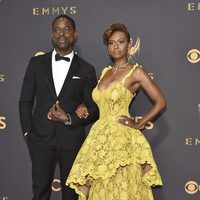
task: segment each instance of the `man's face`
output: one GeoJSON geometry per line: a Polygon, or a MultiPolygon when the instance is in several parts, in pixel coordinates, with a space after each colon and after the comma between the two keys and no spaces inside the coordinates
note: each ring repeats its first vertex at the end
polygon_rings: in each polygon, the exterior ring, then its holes
{"type": "Polygon", "coordinates": [[[58,53],[62,54],[66,54],[70,53],[73,49],[74,44],[77,38],[77,32],[74,30],[70,21],[64,18],[60,18],[54,22],[52,29],[51,37],[54,48],[56,49],[58,53]]]}

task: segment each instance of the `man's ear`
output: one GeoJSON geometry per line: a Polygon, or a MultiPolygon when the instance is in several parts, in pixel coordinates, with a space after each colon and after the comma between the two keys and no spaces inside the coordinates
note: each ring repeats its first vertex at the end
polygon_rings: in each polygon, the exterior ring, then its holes
{"type": "Polygon", "coordinates": [[[76,31],[75,30],[74,37],[75,43],[78,39],[78,32],[76,31]]]}

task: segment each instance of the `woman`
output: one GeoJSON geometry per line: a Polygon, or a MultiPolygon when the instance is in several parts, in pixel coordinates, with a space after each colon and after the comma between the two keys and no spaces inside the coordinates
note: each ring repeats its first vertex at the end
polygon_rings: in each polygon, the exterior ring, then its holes
{"type": "MultiPolygon", "coordinates": [[[[128,59],[131,53],[135,53],[139,48],[139,39],[133,49],[131,49],[131,40],[127,28],[122,24],[117,23],[110,26],[104,33],[104,41],[107,46],[108,52],[113,61],[113,65],[106,67],[103,71],[97,86],[93,91],[93,97],[99,108],[100,112],[100,118],[92,127],[89,134],[77,156],[68,178],[66,184],[75,189],[78,194],[80,200],[153,200],[151,186],[162,185],[162,181],[153,158],[150,146],[143,134],[139,130],[165,108],[166,102],[164,97],[159,89],[144,70],[137,64],[131,64],[128,59]],[[146,91],[153,103],[153,105],[149,112],[147,112],[139,122],[135,123],[129,113],[129,106],[135,94],[141,87],[146,91]]],[[[87,109],[83,106],[76,111],[80,118],[87,115],[87,109]]]]}

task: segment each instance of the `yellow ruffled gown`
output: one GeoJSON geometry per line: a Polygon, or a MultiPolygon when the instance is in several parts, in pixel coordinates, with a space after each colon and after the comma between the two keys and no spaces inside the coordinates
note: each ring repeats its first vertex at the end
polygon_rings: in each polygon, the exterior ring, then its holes
{"type": "MultiPolygon", "coordinates": [[[[129,115],[129,104],[133,98],[133,94],[123,86],[126,79],[139,64],[135,64],[128,74],[120,81],[118,83],[112,84],[102,91],[98,91],[98,84],[93,91],[93,98],[99,107],[100,113],[100,118],[92,127],[76,158],[70,173],[66,182],[66,184],[75,189],[79,196],[79,200],[86,200],[84,194],[74,185],[78,183],[82,185],[88,182],[92,185],[91,186],[88,200],[153,200],[151,186],[162,185],[162,181],[156,166],[149,143],[140,131],[120,124],[117,121],[120,115],[129,115]],[[142,175],[141,164],[147,163],[153,167],[143,177],[142,175]]],[[[99,81],[110,68],[110,66],[103,69],[103,71],[99,81]]]]}

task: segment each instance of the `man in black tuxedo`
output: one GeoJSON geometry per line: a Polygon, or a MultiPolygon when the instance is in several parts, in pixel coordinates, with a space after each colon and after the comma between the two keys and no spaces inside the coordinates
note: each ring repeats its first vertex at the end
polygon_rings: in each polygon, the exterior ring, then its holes
{"type": "Polygon", "coordinates": [[[98,118],[98,109],[91,96],[93,89],[97,84],[95,69],[89,64],[73,52],[74,44],[77,39],[77,34],[74,20],[68,16],[64,15],[60,15],[53,20],[52,25],[52,30],[51,37],[54,48],[54,50],[41,56],[31,58],[23,82],[19,104],[20,117],[22,129],[28,145],[30,152],[32,163],[33,200],[49,200],[51,193],[51,187],[54,176],[55,166],[59,163],[62,189],[62,200],[76,200],[77,196],[74,190],[64,185],[74,160],[85,138],[85,131],[84,126],[94,121],[98,118]],[[75,112],[78,106],[83,103],[88,107],[88,115],[84,118],[79,118],[75,112]]]}

